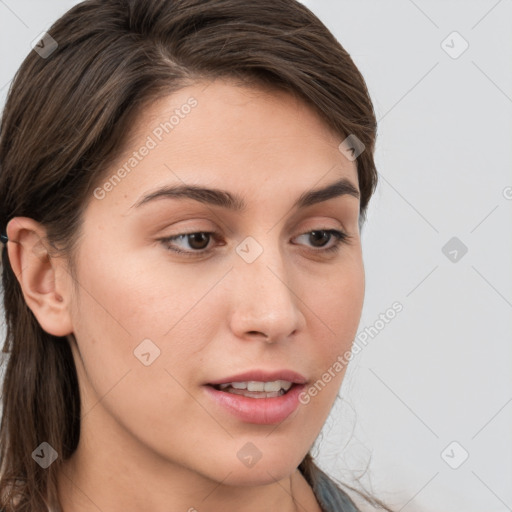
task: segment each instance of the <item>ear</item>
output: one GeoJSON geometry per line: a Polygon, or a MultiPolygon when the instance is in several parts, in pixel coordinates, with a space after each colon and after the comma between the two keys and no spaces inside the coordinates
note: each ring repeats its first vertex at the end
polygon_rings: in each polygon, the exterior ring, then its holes
{"type": "Polygon", "coordinates": [[[52,252],[49,244],[46,239],[46,230],[41,224],[32,219],[25,217],[15,217],[8,222],[7,229],[8,242],[7,247],[10,264],[20,284],[26,302],[44,331],[55,336],[66,336],[73,331],[69,305],[70,305],[71,278],[62,257],[51,257],[52,252]]]}

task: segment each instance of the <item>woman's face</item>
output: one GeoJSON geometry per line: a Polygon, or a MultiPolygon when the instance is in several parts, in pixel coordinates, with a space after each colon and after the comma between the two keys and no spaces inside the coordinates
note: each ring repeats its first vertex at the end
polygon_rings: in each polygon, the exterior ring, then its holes
{"type": "Polygon", "coordinates": [[[364,275],[358,223],[359,206],[356,164],[337,149],[342,139],[334,135],[311,109],[284,92],[268,92],[218,81],[190,86],[149,106],[138,120],[124,152],[101,181],[85,211],[83,229],[76,258],[76,289],[70,313],[77,346],[73,346],[82,394],[82,451],[95,448],[119,459],[135,456],[142,466],[158,461],[160,467],[181,467],[207,478],[230,484],[248,485],[269,483],[291,474],[313,444],[335,400],[345,370],[335,363],[350,347],[358,326],[364,295],[364,275]],[[330,194],[313,193],[342,180],[347,183],[330,194]],[[347,241],[338,241],[335,232],[347,233],[347,241]],[[306,392],[320,379],[316,394],[306,392]],[[351,184],[357,194],[346,193],[351,184]]]}

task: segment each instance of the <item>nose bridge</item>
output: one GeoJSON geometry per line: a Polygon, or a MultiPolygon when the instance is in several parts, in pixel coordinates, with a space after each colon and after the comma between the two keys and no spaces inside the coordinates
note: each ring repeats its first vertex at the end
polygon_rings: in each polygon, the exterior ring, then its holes
{"type": "Polygon", "coordinates": [[[302,314],[299,308],[299,301],[293,290],[293,284],[290,279],[291,273],[284,256],[275,233],[265,233],[254,236],[247,236],[236,248],[237,256],[234,267],[235,291],[235,299],[233,305],[232,328],[240,336],[244,336],[248,333],[256,331],[263,333],[273,339],[286,337],[302,326],[302,314]]]}

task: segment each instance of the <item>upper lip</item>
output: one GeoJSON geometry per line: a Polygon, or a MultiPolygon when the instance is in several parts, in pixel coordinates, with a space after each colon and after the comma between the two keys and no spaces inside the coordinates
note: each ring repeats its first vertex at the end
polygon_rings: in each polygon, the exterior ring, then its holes
{"type": "Polygon", "coordinates": [[[256,370],[251,370],[235,375],[215,380],[207,383],[210,385],[216,385],[234,382],[246,382],[250,381],[267,382],[271,382],[279,380],[287,381],[296,384],[306,384],[306,378],[300,374],[294,371],[286,369],[270,371],[255,369],[256,370]]]}

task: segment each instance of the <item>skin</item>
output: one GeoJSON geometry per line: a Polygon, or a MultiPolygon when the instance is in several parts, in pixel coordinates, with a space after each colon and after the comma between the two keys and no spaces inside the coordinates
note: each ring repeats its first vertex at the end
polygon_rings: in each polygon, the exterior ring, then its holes
{"type": "MultiPolygon", "coordinates": [[[[342,137],[332,132],[314,111],[289,93],[265,90],[218,80],[208,84],[196,84],[152,103],[137,120],[122,156],[110,167],[109,178],[147,139],[155,127],[193,96],[199,104],[102,199],[92,198],[86,206],[76,257],[76,280],[70,274],[65,257],[47,255],[42,224],[20,216],[8,224],[9,255],[26,300],[44,330],[58,336],[69,337],[79,378],[82,406],[81,436],[78,448],[59,473],[59,494],[64,512],[108,511],[216,511],[320,510],[312,492],[297,467],[316,439],[336,398],[345,370],[339,371],[324,389],[279,425],[259,425],[243,422],[216,405],[204,392],[204,383],[252,369],[291,369],[305,376],[310,386],[351,346],[359,323],[364,296],[364,272],[358,223],[359,199],[348,194],[296,211],[291,204],[303,193],[346,177],[358,189],[356,162],[350,161],[337,149],[342,137]],[[248,207],[241,213],[187,199],[159,199],[137,208],[132,206],[145,194],[161,186],[186,183],[218,188],[242,196],[248,207]],[[209,255],[190,257],[173,253],[161,238],[183,233],[217,231],[222,237],[201,243],[187,238],[175,241],[173,246],[190,251],[208,244],[209,255]],[[326,253],[308,233],[320,229],[338,229],[351,236],[335,253],[326,253]],[[261,245],[263,253],[249,265],[234,249],[249,235],[261,245]],[[137,346],[148,337],[160,350],[160,356],[146,367],[133,354],[137,346]],[[236,454],[249,441],[263,454],[252,468],[243,465],[236,454]]],[[[336,238],[326,238],[325,248],[335,244],[336,238]]]]}

